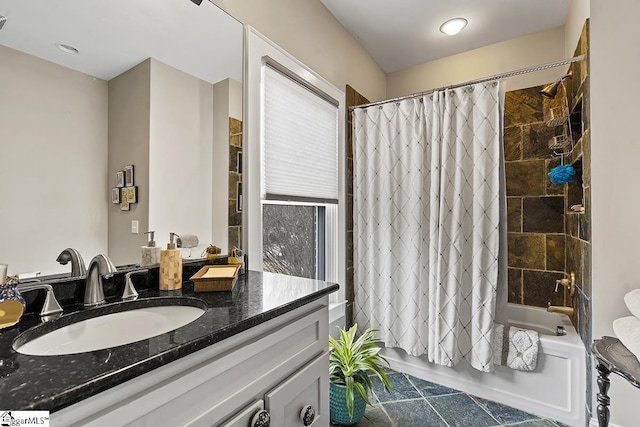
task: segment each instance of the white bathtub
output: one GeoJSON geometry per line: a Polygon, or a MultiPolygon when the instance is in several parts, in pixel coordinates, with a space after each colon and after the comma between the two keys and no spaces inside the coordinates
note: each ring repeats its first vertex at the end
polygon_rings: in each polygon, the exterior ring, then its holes
{"type": "Polygon", "coordinates": [[[426,356],[420,358],[409,356],[401,349],[384,348],[381,353],[390,363],[392,369],[403,372],[484,398],[502,403],[543,417],[553,418],[571,426],[583,427],[585,423],[585,348],[579,336],[567,316],[555,313],[548,313],[546,309],[512,304],[508,304],[506,308],[511,325],[524,328],[537,330],[540,334],[540,346],[537,367],[534,372],[517,371],[501,366],[495,366],[494,372],[486,373],[475,370],[468,363],[462,362],[452,369],[428,362],[426,356]],[[565,336],[556,336],[556,329],[559,325],[563,326],[566,332],[565,336]]]}

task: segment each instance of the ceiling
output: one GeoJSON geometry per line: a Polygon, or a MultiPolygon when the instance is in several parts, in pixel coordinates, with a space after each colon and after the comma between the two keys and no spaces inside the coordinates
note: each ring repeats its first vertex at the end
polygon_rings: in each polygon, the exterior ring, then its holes
{"type": "Polygon", "coordinates": [[[0,14],[8,19],[0,33],[0,44],[108,81],[150,57],[213,84],[228,77],[242,82],[243,25],[208,1],[198,6],[188,0],[66,0],[62,1],[46,0],[0,0],[0,14]],[[55,47],[55,42],[71,45],[81,51],[77,56],[65,53],[55,47]]]}
{"type": "Polygon", "coordinates": [[[351,34],[386,73],[402,70],[420,64],[532,33],[564,25],[571,0],[320,0],[324,5],[351,34]],[[456,36],[447,36],[439,31],[440,24],[454,17],[463,17],[469,21],[468,26],[456,36]]]}

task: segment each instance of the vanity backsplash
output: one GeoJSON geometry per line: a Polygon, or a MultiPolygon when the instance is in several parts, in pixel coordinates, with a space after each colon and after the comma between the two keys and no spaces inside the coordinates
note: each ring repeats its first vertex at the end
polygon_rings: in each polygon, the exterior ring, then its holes
{"type": "MultiPolygon", "coordinates": [[[[158,289],[159,281],[159,265],[143,268],[136,265],[126,265],[117,267],[117,271],[110,279],[103,279],[104,293],[107,302],[114,302],[120,300],[125,286],[125,277],[126,273],[132,273],[131,278],[135,288],[139,293],[143,294],[145,290],[158,289]],[[136,270],[141,273],[135,274],[136,270]]],[[[37,278],[42,283],[46,283],[52,286],[57,300],[66,313],[71,306],[77,308],[82,305],[86,282],[86,277],[65,277],[68,275],[51,275],[37,278]]],[[[205,265],[216,265],[227,264],[228,258],[223,256],[214,258],[189,260],[183,260],[183,281],[186,281],[205,265]]],[[[39,313],[45,299],[45,291],[30,291],[23,294],[26,304],[25,314],[39,313]]]]}

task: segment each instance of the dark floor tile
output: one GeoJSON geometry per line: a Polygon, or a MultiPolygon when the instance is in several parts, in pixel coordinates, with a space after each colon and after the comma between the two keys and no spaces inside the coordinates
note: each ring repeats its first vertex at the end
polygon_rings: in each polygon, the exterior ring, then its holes
{"type": "Polygon", "coordinates": [[[423,396],[427,397],[460,393],[460,391],[444,386],[424,380],[405,374],[413,385],[414,385],[423,396]]]}
{"type": "Polygon", "coordinates": [[[423,399],[416,399],[414,400],[409,400],[396,402],[384,403],[383,406],[394,426],[401,427],[418,426],[423,427],[447,427],[447,425],[431,406],[423,399]]]}
{"type": "Polygon", "coordinates": [[[381,381],[376,377],[371,377],[373,390],[379,402],[387,402],[401,400],[421,398],[421,395],[417,390],[402,373],[393,373],[387,375],[391,388],[391,393],[387,392],[384,388],[381,381]]]}
{"type": "MultiPolygon", "coordinates": [[[[354,426],[356,427],[392,427],[392,423],[391,421],[380,405],[375,405],[373,406],[367,406],[363,419],[354,426]]],[[[332,424],[337,426],[339,424],[332,424]]]]}
{"type": "Polygon", "coordinates": [[[426,399],[447,423],[451,427],[486,427],[501,424],[486,412],[482,407],[477,404],[466,394],[454,394],[454,395],[431,397],[426,399]]]}
{"type": "Polygon", "coordinates": [[[547,419],[542,419],[538,420],[534,420],[521,423],[513,424],[508,424],[511,426],[516,427],[557,427],[560,425],[555,422],[551,420],[547,419]]]}
{"type": "Polygon", "coordinates": [[[507,424],[539,419],[539,417],[535,415],[495,402],[479,398],[475,396],[471,396],[475,402],[502,424],[507,424]]]}

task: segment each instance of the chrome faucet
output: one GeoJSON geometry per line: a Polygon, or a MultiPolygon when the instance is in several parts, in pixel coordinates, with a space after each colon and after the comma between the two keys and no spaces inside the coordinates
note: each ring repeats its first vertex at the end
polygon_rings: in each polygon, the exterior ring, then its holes
{"type": "Polygon", "coordinates": [[[86,275],[86,270],[84,262],[82,257],[76,249],[72,248],[66,248],[57,257],[56,261],[65,266],[71,260],[71,277],[78,277],[86,275]]]}
{"type": "Polygon", "coordinates": [[[22,293],[35,290],[46,290],[46,295],[44,303],[40,312],[40,317],[45,317],[60,313],[63,311],[55,297],[52,286],[48,284],[37,282],[20,282],[17,286],[18,291],[22,293]]]}
{"type": "Polygon", "coordinates": [[[84,303],[84,307],[90,307],[100,305],[105,303],[104,291],[102,279],[112,277],[116,270],[116,268],[109,258],[103,254],[99,254],[92,259],[87,270],[84,303]]]}

